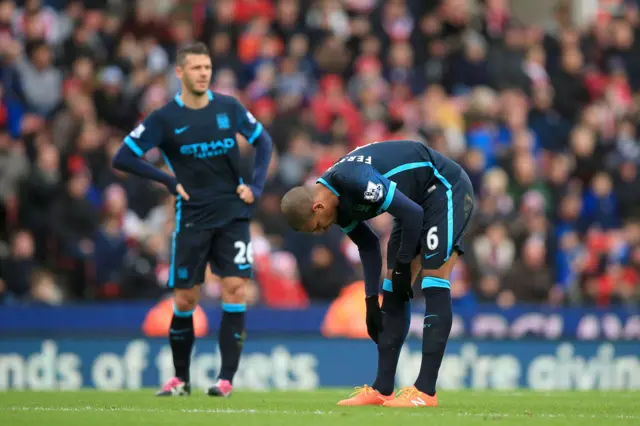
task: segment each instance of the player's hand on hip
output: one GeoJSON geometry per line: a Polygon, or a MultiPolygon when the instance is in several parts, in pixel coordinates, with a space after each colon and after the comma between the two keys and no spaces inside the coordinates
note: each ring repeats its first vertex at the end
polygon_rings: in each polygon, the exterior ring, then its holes
{"type": "Polygon", "coordinates": [[[403,297],[407,300],[413,298],[412,282],[411,265],[410,263],[405,264],[398,261],[396,261],[396,264],[393,270],[392,281],[393,292],[403,297]]]}
{"type": "Polygon", "coordinates": [[[374,296],[370,296],[365,298],[366,306],[366,321],[368,335],[377,345],[379,337],[383,330],[382,313],[379,304],[378,299],[378,295],[374,296]]]}
{"type": "Polygon", "coordinates": [[[255,200],[255,198],[253,192],[249,186],[245,184],[240,184],[237,188],[237,193],[242,201],[243,201],[247,204],[252,204],[255,200]]]}
{"type": "Polygon", "coordinates": [[[177,194],[187,201],[191,198],[190,197],[189,194],[185,191],[184,187],[180,184],[177,184],[176,189],[177,194]]]}

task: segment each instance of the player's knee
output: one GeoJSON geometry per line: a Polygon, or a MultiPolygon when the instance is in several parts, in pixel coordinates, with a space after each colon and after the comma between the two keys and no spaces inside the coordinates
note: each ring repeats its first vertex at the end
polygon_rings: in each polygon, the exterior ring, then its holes
{"type": "Polygon", "coordinates": [[[403,314],[407,306],[406,307],[407,302],[404,296],[397,293],[388,291],[384,291],[384,294],[381,309],[388,314],[391,315],[403,314]]]}
{"type": "Polygon", "coordinates": [[[176,290],[174,296],[174,301],[175,307],[178,311],[183,312],[187,312],[192,311],[195,309],[198,302],[198,293],[196,288],[191,289],[184,289],[176,290]]]}
{"type": "Polygon", "coordinates": [[[176,298],[174,304],[175,302],[175,308],[180,312],[188,312],[193,311],[196,307],[197,303],[194,301],[184,298],[176,298]]]}
{"type": "Polygon", "coordinates": [[[432,277],[440,279],[449,280],[453,269],[456,263],[459,256],[457,252],[454,250],[450,257],[447,259],[445,263],[441,265],[438,269],[423,269],[422,274],[423,277],[432,277]]]}
{"type": "Polygon", "coordinates": [[[393,269],[387,269],[386,278],[386,279],[391,280],[392,280],[393,273],[393,269]]]}
{"type": "MultiPolygon", "coordinates": [[[[421,256],[419,255],[414,257],[412,261],[410,266],[412,279],[414,281],[418,277],[419,273],[422,268],[421,260],[421,256]]],[[[393,266],[392,262],[388,261],[389,265],[389,269],[387,269],[386,274],[386,279],[390,281],[393,276],[393,266]]]]}
{"type": "Polygon", "coordinates": [[[238,277],[227,277],[222,280],[222,300],[226,303],[241,304],[246,302],[247,284],[247,279],[238,277]]]}
{"type": "MultiPolygon", "coordinates": [[[[411,264],[411,270],[412,276],[416,276],[422,268],[421,259],[420,253],[412,259],[411,264]]],[[[392,279],[393,273],[393,269],[395,265],[395,259],[387,259],[388,268],[386,272],[386,279],[392,279]]]]}

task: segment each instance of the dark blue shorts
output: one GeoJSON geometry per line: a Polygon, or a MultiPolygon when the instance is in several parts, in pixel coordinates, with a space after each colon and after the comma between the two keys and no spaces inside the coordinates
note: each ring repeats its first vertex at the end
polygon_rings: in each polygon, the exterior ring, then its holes
{"type": "MultiPolygon", "coordinates": [[[[416,255],[421,254],[422,270],[435,270],[440,268],[449,258],[455,249],[459,254],[464,254],[464,235],[468,226],[474,207],[474,194],[472,185],[467,174],[462,169],[460,177],[451,182],[443,177],[429,189],[429,196],[422,204],[425,213],[419,245],[416,249],[416,255]]],[[[394,267],[401,240],[401,226],[399,221],[394,218],[392,233],[389,240],[387,254],[387,263],[389,270],[394,267]]]]}
{"type": "Polygon", "coordinates": [[[248,219],[237,219],[222,227],[210,230],[197,230],[183,227],[175,232],[172,244],[172,253],[170,273],[168,287],[175,288],[187,289],[200,284],[204,281],[206,266],[210,264],[212,272],[221,277],[251,277],[253,259],[250,235],[250,225],[248,219]]]}

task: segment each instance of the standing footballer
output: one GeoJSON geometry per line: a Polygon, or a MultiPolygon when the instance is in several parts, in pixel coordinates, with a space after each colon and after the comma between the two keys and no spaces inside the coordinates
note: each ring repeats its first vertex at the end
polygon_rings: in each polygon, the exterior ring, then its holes
{"type": "Polygon", "coordinates": [[[387,407],[406,407],[437,406],[436,381],[452,324],[452,311],[449,278],[458,256],[464,252],[463,237],[473,210],[473,189],[468,176],[458,164],[419,142],[405,141],[386,141],[367,145],[350,152],[326,171],[313,187],[295,187],[282,198],[281,208],[292,228],[304,232],[323,232],[333,224],[339,225],[358,247],[363,266],[366,296],[366,317],[368,333],[378,346],[378,367],[377,376],[372,386],[364,385],[350,398],[340,401],[338,405],[383,405],[387,407]],[[411,286],[422,269],[422,291],[426,302],[421,368],[414,386],[404,388],[394,398],[393,393],[396,369],[401,348],[408,333],[410,313],[409,300],[413,295],[411,286]],[[387,277],[383,283],[383,301],[380,309],[378,298],[382,260],[378,237],[364,221],[386,212],[395,217],[387,253],[387,277]]]}
{"type": "Polygon", "coordinates": [[[228,397],[231,393],[233,377],[237,370],[244,340],[245,288],[251,273],[252,254],[249,225],[254,203],[263,190],[272,148],[271,138],[256,119],[234,98],[209,91],[212,72],[212,64],[207,47],[199,42],[180,49],[177,56],[176,76],[181,80],[181,90],[172,101],[147,116],[127,137],[112,161],[115,168],[163,183],[176,198],[175,230],[173,235],[170,273],[168,286],[174,290],[174,310],[169,335],[176,375],[157,392],[157,396],[190,395],[189,371],[191,354],[195,339],[192,314],[199,300],[199,285],[203,282],[207,263],[222,279],[222,317],[219,336],[221,356],[221,369],[218,380],[208,391],[208,395],[228,397]],[[239,172],[240,156],[236,138],[239,132],[257,149],[252,183],[244,184],[239,172]],[[145,151],[158,146],[175,177],[165,173],[144,160],[145,151]]]}

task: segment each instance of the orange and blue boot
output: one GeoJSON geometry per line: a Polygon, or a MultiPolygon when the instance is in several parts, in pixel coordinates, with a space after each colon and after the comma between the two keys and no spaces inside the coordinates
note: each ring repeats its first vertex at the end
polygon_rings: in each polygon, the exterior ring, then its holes
{"type": "Polygon", "coordinates": [[[383,405],[385,407],[409,408],[422,407],[438,407],[438,400],[436,395],[430,396],[425,393],[418,390],[415,386],[402,388],[396,395],[395,398],[385,401],[383,405]]]}
{"type": "Polygon", "coordinates": [[[393,399],[393,395],[385,396],[373,388],[365,384],[363,387],[356,387],[355,392],[350,395],[349,398],[342,400],[337,403],[338,406],[365,406],[374,405],[381,406],[387,401],[393,399]]]}

